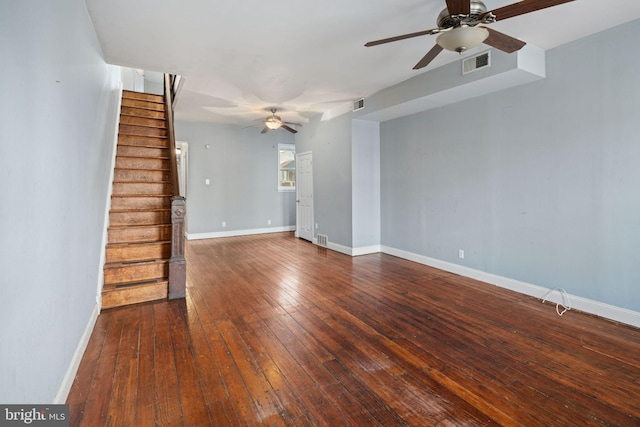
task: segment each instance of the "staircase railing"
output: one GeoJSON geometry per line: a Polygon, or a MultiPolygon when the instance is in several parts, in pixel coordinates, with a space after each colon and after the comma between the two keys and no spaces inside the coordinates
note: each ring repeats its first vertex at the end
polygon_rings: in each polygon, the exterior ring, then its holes
{"type": "Polygon", "coordinates": [[[164,93],[171,168],[172,201],[171,206],[172,229],[171,252],[171,256],[169,264],[169,290],[168,295],[169,299],[185,298],[186,292],[186,270],[185,247],[185,236],[184,221],[186,213],[186,201],[184,197],[180,196],[179,185],[177,156],[174,130],[173,109],[179,86],[181,80],[179,76],[164,74],[164,93]]]}

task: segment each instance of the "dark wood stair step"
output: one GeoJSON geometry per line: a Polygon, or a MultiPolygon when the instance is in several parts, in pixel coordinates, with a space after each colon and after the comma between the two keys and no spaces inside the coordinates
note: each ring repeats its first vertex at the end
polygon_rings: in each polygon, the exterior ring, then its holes
{"type": "Polygon", "coordinates": [[[169,171],[165,170],[130,169],[118,169],[120,168],[114,170],[114,181],[119,182],[170,182],[171,176],[169,171]]]}
{"type": "Polygon", "coordinates": [[[118,145],[117,150],[117,155],[121,156],[142,157],[162,158],[166,159],[170,158],[169,153],[169,149],[163,147],[161,148],[138,146],[118,145]]]}
{"type": "Polygon", "coordinates": [[[151,102],[143,100],[126,98],[122,98],[122,106],[129,107],[140,108],[158,111],[165,111],[165,107],[164,103],[159,103],[151,102]]]}
{"type": "Polygon", "coordinates": [[[130,99],[143,100],[151,102],[160,103],[164,103],[164,97],[161,95],[154,94],[127,90],[123,90],[123,99],[130,99]]]}
{"type": "Polygon", "coordinates": [[[171,206],[171,196],[167,195],[112,195],[111,204],[111,209],[115,211],[140,210],[168,210],[171,206]]]}
{"type": "Polygon", "coordinates": [[[172,193],[172,187],[171,183],[161,182],[160,183],[154,182],[113,182],[113,195],[168,195],[172,193]]]}
{"type": "Polygon", "coordinates": [[[149,260],[137,262],[126,262],[106,263],[104,267],[104,279],[105,287],[110,286],[114,286],[118,284],[139,281],[147,281],[151,280],[164,279],[168,278],[169,272],[168,260],[149,260]]]}
{"type": "Polygon", "coordinates": [[[132,282],[115,285],[105,285],[102,292],[102,309],[106,309],[110,308],[162,299],[166,299],[168,295],[168,281],[164,279],[155,279],[153,280],[132,282]]]}
{"type": "Polygon", "coordinates": [[[117,226],[109,227],[108,232],[108,244],[145,242],[166,241],[171,241],[172,226],[168,224],[163,225],[151,225],[133,226],[129,225],[123,226],[117,226]]]}
{"type": "Polygon", "coordinates": [[[110,226],[134,225],[154,225],[171,224],[171,213],[170,209],[144,210],[114,210],[112,209],[109,216],[110,226]]]}
{"type": "Polygon", "coordinates": [[[158,170],[170,170],[170,159],[161,159],[140,157],[120,156],[116,156],[116,163],[115,167],[119,169],[135,169],[158,170]]]}
{"type": "Polygon", "coordinates": [[[169,144],[167,137],[158,137],[139,135],[135,135],[119,134],[118,141],[118,146],[124,145],[129,146],[151,147],[160,148],[168,148],[169,144]]]}
{"type": "Polygon", "coordinates": [[[164,111],[160,111],[134,107],[123,106],[121,109],[121,115],[125,115],[141,117],[160,119],[165,119],[165,115],[164,111]]]}
{"type": "Polygon", "coordinates": [[[106,245],[106,263],[140,261],[162,259],[169,259],[171,255],[171,240],[167,241],[145,242],[110,243],[106,245]]]}
{"type": "Polygon", "coordinates": [[[171,240],[171,224],[164,224],[162,225],[148,225],[126,226],[121,226],[109,227],[107,234],[107,244],[122,243],[128,243],[147,242],[171,240]]]}
{"type": "Polygon", "coordinates": [[[119,128],[119,133],[124,134],[140,136],[146,136],[167,137],[167,130],[164,128],[158,128],[120,123],[119,128]]]}
{"type": "Polygon", "coordinates": [[[149,127],[166,129],[166,120],[163,118],[151,118],[135,116],[127,115],[121,113],[120,120],[121,124],[135,125],[149,127]]]}

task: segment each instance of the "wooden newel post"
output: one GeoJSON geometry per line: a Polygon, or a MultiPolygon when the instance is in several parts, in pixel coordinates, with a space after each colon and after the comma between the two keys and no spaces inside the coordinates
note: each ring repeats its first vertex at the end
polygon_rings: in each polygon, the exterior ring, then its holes
{"type": "Polygon", "coordinates": [[[173,299],[184,298],[186,294],[186,268],[184,230],[184,221],[186,212],[185,197],[175,196],[172,199],[171,209],[172,227],[171,258],[169,264],[169,299],[173,299]]]}

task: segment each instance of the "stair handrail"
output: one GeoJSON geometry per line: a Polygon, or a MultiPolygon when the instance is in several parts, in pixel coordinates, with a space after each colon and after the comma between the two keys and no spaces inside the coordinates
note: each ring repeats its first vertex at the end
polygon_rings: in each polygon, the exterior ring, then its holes
{"type": "Polygon", "coordinates": [[[184,220],[186,212],[186,207],[185,198],[180,196],[178,168],[174,127],[173,110],[176,97],[181,79],[169,74],[164,74],[164,95],[167,127],[167,133],[169,144],[172,196],[171,210],[172,226],[171,255],[169,263],[169,299],[184,298],[186,294],[186,261],[184,251],[184,238],[185,240],[184,220]]]}

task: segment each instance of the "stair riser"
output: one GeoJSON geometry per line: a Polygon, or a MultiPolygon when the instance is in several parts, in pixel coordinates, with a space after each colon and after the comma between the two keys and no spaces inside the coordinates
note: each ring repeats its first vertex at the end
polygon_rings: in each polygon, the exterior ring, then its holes
{"type": "Polygon", "coordinates": [[[109,268],[105,264],[104,277],[105,286],[121,283],[167,278],[169,273],[169,268],[168,263],[149,263],[151,264],[134,265],[130,265],[119,267],[109,268]]]}
{"type": "Polygon", "coordinates": [[[106,262],[109,263],[113,262],[132,261],[157,260],[165,258],[170,258],[171,254],[171,243],[166,243],[146,244],[132,244],[124,246],[109,246],[106,250],[106,262]]]}
{"type": "Polygon", "coordinates": [[[168,295],[168,286],[167,282],[159,282],[161,283],[150,285],[144,285],[120,288],[102,292],[102,309],[106,309],[126,305],[133,304],[162,299],[166,299],[168,295]]]}
{"type": "Polygon", "coordinates": [[[125,157],[117,156],[116,161],[116,168],[125,169],[141,169],[164,170],[170,170],[170,161],[166,159],[136,158],[137,157],[125,157]]]}
{"type": "Polygon", "coordinates": [[[129,107],[148,109],[158,111],[165,111],[164,104],[156,103],[141,100],[129,99],[122,99],[122,106],[129,107]]]}
{"type": "Polygon", "coordinates": [[[123,243],[146,242],[171,240],[171,226],[158,226],[154,227],[132,227],[120,229],[109,229],[108,234],[108,243],[123,243]]]}
{"type": "Polygon", "coordinates": [[[166,148],[155,148],[147,147],[133,146],[119,145],[117,148],[117,155],[120,156],[143,157],[160,158],[169,158],[169,150],[166,148]]]}
{"type": "Polygon", "coordinates": [[[142,182],[163,182],[170,181],[171,177],[169,171],[157,170],[149,170],[127,169],[116,169],[114,172],[114,181],[142,182]]]}
{"type": "Polygon", "coordinates": [[[169,143],[167,138],[154,137],[146,136],[140,136],[132,135],[120,134],[118,138],[118,145],[121,146],[127,145],[128,146],[144,146],[149,147],[168,148],[169,143]]]}
{"type": "Polygon", "coordinates": [[[166,128],[166,121],[163,119],[146,118],[126,115],[121,115],[120,119],[120,123],[123,124],[146,126],[158,128],[166,128]]]}
{"type": "Polygon", "coordinates": [[[171,184],[165,183],[125,183],[115,182],[113,185],[113,195],[152,195],[171,194],[172,190],[171,184]]]}
{"type": "Polygon", "coordinates": [[[132,197],[112,196],[112,201],[111,208],[115,210],[134,209],[170,209],[171,201],[170,197],[162,197],[146,196],[132,197]]]}
{"type": "Polygon", "coordinates": [[[148,109],[129,107],[121,107],[121,114],[126,115],[130,115],[142,117],[161,119],[165,119],[164,111],[148,110],[148,109]]]}
{"type": "Polygon", "coordinates": [[[119,131],[120,133],[136,135],[151,136],[155,136],[164,137],[168,135],[166,129],[161,129],[142,126],[122,124],[122,122],[119,127],[119,131]]]}
{"type": "Polygon", "coordinates": [[[169,224],[171,220],[170,215],[170,211],[153,211],[149,212],[110,212],[110,226],[135,225],[146,225],[169,224]]]}
{"type": "Polygon", "coordinates": [[[163,103],[165,98],[161,95],[147,93],[124,90],[123,93],[123,99],[133,99],[142,100],[159,103],[163,103]]]}

